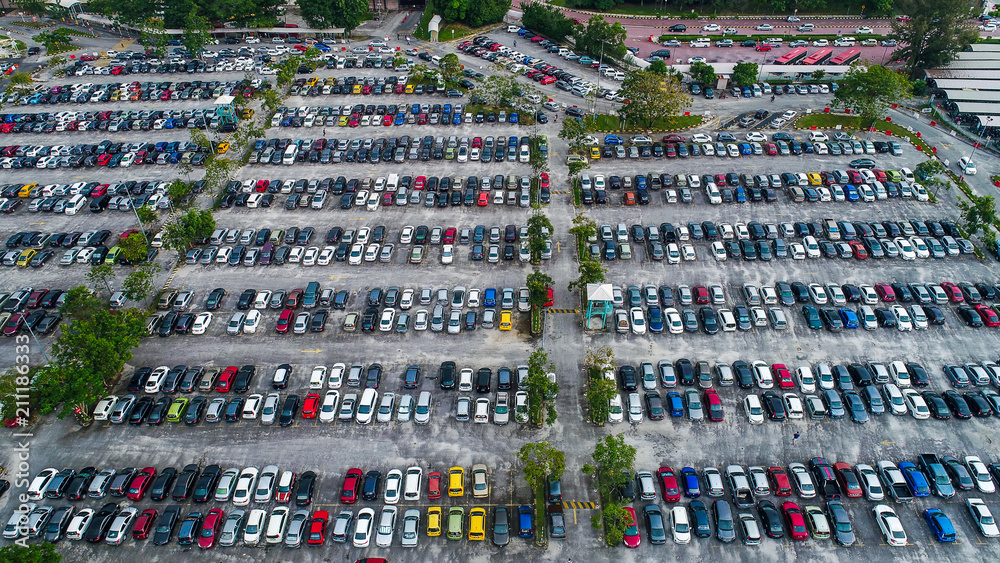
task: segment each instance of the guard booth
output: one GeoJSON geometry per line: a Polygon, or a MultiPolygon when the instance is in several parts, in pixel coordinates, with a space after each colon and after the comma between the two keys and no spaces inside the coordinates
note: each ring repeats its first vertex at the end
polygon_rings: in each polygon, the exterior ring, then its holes
{"type": "Polygon", "coordinates": [[[238,117],[234,101],[234,97],[230,95],[219,96],[215,103],[216,116],[218,119],[218,130],[224,132],[230,132],[235,130],[238,121],[238,117]]]}
{"type": "Polygon", "coordinates": [[[587,330],[604,330],[606,326],[606,317],[613,312],[613,286],[610,284],[587,284],[586,288],[587,294],[586,325],[587,330]]]}

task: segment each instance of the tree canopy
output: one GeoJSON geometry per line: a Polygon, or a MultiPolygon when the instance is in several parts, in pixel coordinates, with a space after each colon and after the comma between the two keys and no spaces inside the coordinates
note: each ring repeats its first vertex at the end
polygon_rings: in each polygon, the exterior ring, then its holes
{"type": "Polygon", "coordinates": [[[42,543],[30,544],[26,546],[18,545],[8,545],[0,548],[0,563],[60,563],[62,559],[62,555],[55,550],[54,544],[47,542],[42,543]]]}
{"type": "Polygon", "coordinates": [[[717,78],[714,67],[706,63],[700,62],[696,62],[691,64],[689,71],[693,80],[697,81],[709,86],[713,86],[716,82],[717,78]]]}
{"type": "Polygon", "coordinates": [[[369,2],[365,0],[312,0],[298,4],[301,16],[312,26],[319,29],[339,27],[343,27],[349,32],[355,29],[367,18],[369,2]]]}
{"type": "Polygon", "coordinates": [[[555,7],[539,2],[532,2],[521,6],[523,11],[522,21],[525,27],[530,29],[555,41],[561,41],[573,34],[574,22],[555,7]]]}
{"type": "Polygon", "coordinates": [[[210,237],[215,228],[215,220],[210,210],[193,210],[164,225],[162,238],[164,247],[176,250],[184,253],[195,239],[210,237]]]}
{"type": "Polygon", "coordinates": [[[117,22],[139,27],[153,15],[162,15],[164,27],[168,29],[183,29],[188,24],[192,13],[213,25],[231,22],[241,27],[270,27],[277,24],[278,7],[285,3],[281,0],[91,0],[88,4],[88,10],[103,14],[117,22]]]}
{"type": "Polygon", "coordinates": [[[910,84],[905,76],[880,65],[868,65],[861,62],[853,64],[846,74],[834,96],[832,107],[845,107],[859,116],[862,127],[868,128],[873,121],[883,116],[890,104],[898,102],[910,96],[910,84]]]}
{"type": "Polygon", "coordinates": [[[438,11],[446,22],[458,22],[474,28],[501,22],[511,6],[511,0],[444,0],[438,11]]]}
{"type": "Polygon", "coordinates": [[[619,60],[624,58],[626,51],[625,41],[627,33],[625,29],[619,22],[609,23],[600,14],[591,17],[585,25],[577,25],[574,30],[574,37],[577,52],[599,60],[603,56],[619,60]]]}
{"type": "Polygon", "coordinates": [[[682,89],[679,81],[673,76],[663,76],[642,69],[629,72],[618,92],[627,102],[618,109],[619,114],[628,122],[645,127],[651,128],[656,121],[664,117],[676,115],[684,108],[691,104],[691,99],[682,89]]]}
{"type": "Polygon", "coordinates": [[[741,87],[750,86],[757,82],[759,74],[759,68],[757,63],[752,63],[740,62],[735,65],[733,72],[732,79],[734,83],[741,87]]]}
{"type": "Polygon", "coordinates": [[[901,13],[909,15],[909,21],[892,20],[892,31],[889,37],[898,41],[900,46],[893,52],[893,57],[905,60],[904,69],[910,78],[916,78],[921,70],[947,65],[952,61],[957,53],[966,49],[980,34],[967,23],[977,14],[980,3],[969,0],[896,0],[895,7],[901,13]]]}

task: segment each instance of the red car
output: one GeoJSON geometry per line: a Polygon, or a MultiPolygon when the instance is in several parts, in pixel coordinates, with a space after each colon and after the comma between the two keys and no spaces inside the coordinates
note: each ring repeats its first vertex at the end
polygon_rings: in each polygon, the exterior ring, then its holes
{"type": "Polygon", "coordinates": [[[139,472],[132,480],[126,496],[130,501],[139,501],[143,499],[148,489],[151,485],[156,475],[156,469],[152,467],[146,467],[139,472]]]}
{"type": "Polygon", "coordinates": [[[413,189],[418,190],[423,189],[426,183],[426,176],[419,176],[414,179],[413,189]]]}
{"type": "Polygon", "coordinates": [[[353,504],[357,501],[358,495],[358,491],[361,485],[363,474],[362,470],[358,468],[352,468],[346,474],[342,489],[340,496],[340,502],[344,504],[353,504]]]}
{"type": "Polygon", "coordinates": [[[266,192],[269,182],[265,179],[260,179],[256,184],[255,188],[256,192],[261,193],[266,192]]]}
{"type": "Polygon", "coordinates": [[[24,312],[13,314],[4,326],[3,331],[4,336],[10,337],[15,336],[19,333],[27,317],[27,313],[24,312]]]}
{"type": "Polygon", "coordinates": [[[767,154],[771,156],[774,156],[778,154],[777,146],[773,143],[765,143],[764,148],[767,154]]]}
{"type": "Polygon", "coordinates": [[[872,169],[872,173],[875,175],[877,180],[883,182],[889,181],[886,173],[882,170],[876,169],[872,169]]]}
{"type": "Polygon", "coordinates": [[[756,50],[760,52],[766,52],[772,50],[772,45],[768,43],[762,43],[756,46],[756,50]]]}
{"type": "Polygon", "coordinates": [[[540,81],[541,84],[546,85],[556,82],[556,78],[552,76],[544,76],[540,81]]]}
{"type": "Polygon", "coordinates": [[[214,547],[218,534],[219,528],[224,520],[224,513],[222,509],[218,508],[214,508],[209,511],[203,522],[198,538],[198,546],[202,549],[210,549],[214,547]]]}
{"type": "Polygon", "coordinates": [[[441,498],[441,479],[442,477],[440,472],[430,472],[428,475],[428,499],[434,500],[441,498]]]}
{"type": "Polygon", "coordinates": [[[668,158],[676,158],[677,155],[675,143],[667,143],[664,148],[665,152],[665,156],[668,158]]]}
{"type": "Polygon", "coordinates": [[[453,244],[457,231],[455,227],[448,227],[445,231],[443,237],[443,244],[453,244]]]}
{"type": "Polygon", "coordinates": [[[983,304],[977,304],[973,306],[981,316],[984,323],[987,327],[1000,327],[1000,318],[993,309],[983,304]]]}
{"type": "Polygon", "coordinates": [[[544,306],[549,307],[553,306],[554,302],[554,291],[552,287],[548,286],[546,289],[547,300],[544,306]]]}
{"type": "Polygon", "coordinates": [[[470,145],[474,148],[481,148],[482,146],[482,138],[480,137],[474,137],[472,141],[472,145],[470,145]]]}
{"type": "Polygon", "coordinates": [[[792,492],[791,484],[786,471],[781,467],[773,466],[768,468],[768,476],[772,491],[773,491],[776,496],[790,496],[792,492]]]}
{"type": "Polygon", "coordinates": [[[383,194],[382,199],[382,203],[381,201],[382,206],[393,206],[394,200],[395,192],[388,192],[388,191],[383,194]]]}
{"type": "Polygon", "coordinates": [[[383,117],[382,121],[382,125],[385,126],[390,126],[392,125],[394,116],[392,115],[388,115],[388,114],[383,117]]]}
{"type": "Polygon", "coordinates": [[[311,393],[306,396],[304,400],[301,414],[302,418],[307,418],[311,419],[316,417],[317,410],[320,402],[320,398],[318,394],[314,393],[311,393]]]}
{"type": "Polygon", "coordinates": [[[665,502],[678,502],[681,495],[676,478],[675,474],[671,467],[665,466],[659,468],[658,475],[661,481],[661,485],[663,489],[663,495],[665,502]]]}
{"type": "Polygon", "coordinates": [[[323,545],[325,538],[325,533],[329,515],[327,511],[320,510],[315,512],[309,524],[307,545],[323,545]]]}
{"type": "Polygon", "coordinates": [[[103,154],[97,157],[97,165],[102,167],[107,166],[111,159],[113,155],[107,154],[103,154]]]}
{"type": "Polygon", "coordinates": [[[289,330],[294,314],[294,309],[287,308],[282,311],[276,323],[276,332],[280,334],[286,334],[289,330]]]}
{"type": "Polygon", "coordinates": [[[137,517],[132,529],[132,536],[134,540],[140,540],[147,539],[149,531],[151,530],[158,514],[155,509],[146,509],[137,517]]]}
{"type": "Polygon", "coordinates": [[[715,183],[716,183],[718,187],[725,187],[727,186],[726,179],[724,174],[716,174],[714,177],[715,183]]]}
{"type": "Polygon", "coordinates": [[[896,302],[896,297],[895,292],[891,285],[884,283],[876,284],[875,289],[880,299],[884,302],[896,302]]]}
{"type": "Polygon", "coordinates": [[[550,181],[548,173],[544,172],[540,174],[539,181],[539,186],[543,188],[550,187],[550,181]]]}
{"type": "Polygon", "coordinates": [[[795,386],[794,381],[789,371],[785,365],[780,363],[776,363],[771,366],[772,373],[775,380],[781,388],[792,388],[795,386]]]}
{"type": "Polygon", "coordinates": [[[477,206],[484,207],[488,205],[489,198],[489,194],[486,192],[480,192],[478,197],[478,201],[477,206]]]}
{"type": "MultiPolygon", "coordinates": [[[[291,493],[295,486],[297,475],[293,471],[291,474],[291,479],[287,482],[282,481],[280,476],[275,489],[276,502],[280,504],[286,504],[290,501],[291,493]]],[[[285,472],[281,474],[284,476],[285,472]]]]}
{"type": "Polygon", "coordinates": [[[850,498],[860,498],[863,493],[859,480],[853,469],[848,463],[842,462],[838,462],[834,464],[834,470],[841,488],[846,496],[850,498]]]}
{"type": "Polygon", "coordinates": [[[864,179],[857,170],[847,170],[846,172],[849,178],[851,183],[855,185],[864,184],[864,179]]]}
{"type": "Polygon", "coordinates": [[[124,242],[127,238],[133,234],[139,233],[140,232],[136,229],[129,229],[120,234],[119,238],[119,242],[124,242]]]}
{"type": "Polygon", "coordinates": [[[948,296],[949,300],[953,303],[964,303],[964,296],[958,286],[950,282],[942,282],[940,285],[944,290],[948,296]]]}
{"type": "Polygon", "coordinates": [[[673,143],[676,142],[685,142],[685,137],[680,136],[676,134],[670,134],[663,136],[662,141],[666,143],[669,142],[673,143]]]}
{"type": "Polygon", "coordinates": [[[216,384],[215,391],[217,392],[224,393],[229,391],[231,387],[232,381],[238,371],[237,366],[229,366],[222,371],[216,384]]]}
{"type": "Polygon", "coordinates": [[[627,506],[623,508],[627,514],[625,522],[626,523],[626,527],[623,540],[625,545],[630,548],[635,548],[639,547],[641,540],[635,512],[633,507],[627,506]]]}
{"type": "Polygon", "coordinates": [[[789,501],[782,504],[782,508],[790,535],[793,540],[802,541],[808,539],[808,533],[803,514],[797,504],[789,501]]]}
{"type": "Polygon", "coordinates": [[[708,290],[705,286],[699,285],[693,286],[693,292],[696,303],[702,305],[708,304],[710,302],[710,298],[708,290]]]}
{"type": "Polygon", "coordinates": [[[861,242],[856,240],[851,240],[849,244],[851,248],[855,259],[862,260],[868,258],[868,253],[866,248],[861,242]]]}
{"type": "Polygon", "coordinates": [[[708,417],[711,422],[720,422],[724,420],[724,408],[716,390],[714,389],[707,389],[705,392],[705,399],[708,409],[708,417]]]}

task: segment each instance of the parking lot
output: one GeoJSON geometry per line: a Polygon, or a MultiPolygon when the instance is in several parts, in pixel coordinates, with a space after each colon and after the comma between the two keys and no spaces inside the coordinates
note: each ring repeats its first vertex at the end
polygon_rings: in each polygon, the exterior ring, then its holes
{"type": "MultiPolygon", "coordinates": [[[[587,424],[583,361],[588,349],[611,345],[618,365],[685,358],[717,364],[759,360],[794,367],[863,362],[917,361],[928,368],[932,391],[951,389],[941,365],[996,361],[997,329],[965,327],[952,304],[942,304],[947,323],[924,330],[809,330],[797,304],[784,308],[789,327],[682,334],[639,334],[583,330],[580,299],[565,288],[577,275],[575,240],[568,232],[574,216],[583,212],[599,225],[727,224],[841,221],[959,220],[955,192],[940,191],[936,203],[897,198],[867,202],[793,202],[783,190],[775,202],[709,204],[703,189],[694,191],[692,203],[668,203],[664,190],[652,191],[649,205],[623,205],[620,190],[609,191],[609,204],[575,207],[564,163],[569,147],[558,137],[559,123],[534,126],[504,124],[272,127],[264,138],[469,137],[547,135],[553,198],[542,210],[553,223],[552,256],[539,267],[554,279],[554,311],[545,315],[544,336],[530,338],[528,315],[513,306],[513,330],[477,327],[454,334],[417,329],[344,331],[347,314],[364,312],[372,288],[449,289],[521,288],[533,267],[519,258],[473,261],[473,244],[455,240],[452,264],[442,264],[442,245],[428,243],[420,264],[411,263],[412,244],[398,240],[405,227],[504,228],[525,226],[532,210],[510,202],[436,207],[414,204],[341,209],[337,197],[322,209],[285,209],[286,194],[278,193],[270,208],[231,207],[214,213],[219,229],[316,229],[310,245],[324,250],[329,230],[385,227],[386,242],[397,245],[389,262],[231,266],[217,263],[176,266],[176,253],[161,251],[156,285],[195,293],[189,312],[203,312],[210,291],[224,287],[228,293],[205,335],[150,336],[137,350],[114,394],[125,395],[134,366],[204,366],[210,369],[257,365],[248,393],[325,397],[329,387],[308,385],[312,367],[380,363],[384,368],[379,393],[416,396],[427,390],[434,401],[430,422],[327,423],[298,416],[288,428],[254,420],[129,425],[98,422],[86,429],[48,416],[31,431],[30,476],[45,468],[182,467],[190,463],[242,468],[268,466],[319,474],[312,509],[329,510],[331,522],[342,509],[380,508],[383,502],[363,501],[349,508],[337,500],[348,469],[388,471],[418,465],[427,473],[482,463],[488,467],[492,495],[399,503],[400,512],[417,507],[423,512],[418,550],[400,548],[398,534],[391,548],[357,548],[328,542],[320,551],[327,558],[387,557],[394,561],[458,560],[485,561],[499,556],[548,561],[644,561],[668,551],[721,561],[836,559],[844,553],[829,540],[764,539],[758,548],[697,538],[688,546],[650,546],[644,521],[640,549],[606,548],[590,521],[593,510],[566,504],[567,540],[550,540],[546,551],[517,536],[502,550],[490,543],[425,536],[423,519],[429,506],[486,507],[488,537],[495,504],[513,511],[533,498],[514,460],[522,444],[545,439],[567,454],[562,499],[569,504],[598,502],[593,482],[580,472],[598,438],[621,431],[638,450],[635,469],[786,465],[819,456],[849,464],[912,461],[925,452],[996,461],[992,445],[997,417],[924,421],[886,414],[864,423],[814,418],[750,425],[743,412],[743,397],[761,391],[716,385],[726,415],[722,422],[693,422],[684,417],[594,427],[587,424]],[[456,404],[460,396],[496,400],[497,393],[441,389],[437,371],[444,360],[475,370],[490,367],[495,385],[498,368],[522,365],[537,346],[546,349],[560,385],[556,425],[539,431],[512,419],[507,425],[455,420],[456,404]],[[319,306],[330,311],[323,332],[275,334],[278,309],[264,309],[255,334],[228,335],[226,329],[244,290],[291,291],[310,284],[348,293],[344,308],[319,306]],[[275,391],[270,382],[276,366],[287,363],[295,367],[288,387],[275,391]],[[401,376],[410,364],[423,368],[417,388],[404,388],[401,376]]],[[[743,306],[743,285],[771,286],[780,281],[829,284],[998,282],[995,262],[966,254],[917,260],[824,258],[717,261],[707,240],[690,240],[696,257],[676,264],[652,260],[638,242],[631,260],[604,261],[608,282],[621,287],[721,285],[727,300],[715,309],[743,306]]],[[[949,500],[931,497],[895,506],[910,543],[898,551],[884,545],[866,499],[843,499],[858,537],[851,557],[981,560],[992,542],[976,533],[963,499],[980,495],[994,512],[1000,509],[996,495],[964,492],[949,500]],[[942,508],[957,528],[957,545],[937,544],[923,519],[924,508],[942,508]]],[[[247,165],[233,174],[233,180],[374,179],[396,175],[458,178],[532,175],[530,166],[520,162],[430,160],[404,163],[300,163],[290,166],[247,165]]],[[[639,174],[777,174],[846,169],[855,157],[806,154],[798,156],[695,157],[668,159],[603,158],[592,162],[586,174],[624,177],[639,174]]],[[[113,236],[137,226],[133,212],[32,213],[23,208],[4,219],[0,237],[29,229],[55,233],[110,230],[113,236]]],[[[167,181],[187,175],[176,166],[136,165],[126,168],[9,170],[5,183],[71,184],[77,182],[167,181]]],[[[9,143],[62,144],[191,140],[185,129],[151,131],[22,133],[7,136],[9,143]]],[[[0,288],[66,289],[85,282],[86,265],[58,266],[58,256],[42,268],[0,267],[0,288]]],[[[64,541],[58,547],[68,558],[94,561],[173,560],[184,547],[130,541],[123,548],[64,541]]],[[[396,103],[445,103],[441,95],[321,95],[288,97],[286,107],[396,103]]],[[[216,560],[312,560],[314,552],[273,547],[216,548],[216,560]]],[[[209,100],[52,105],[44,109],[129,110],[207,108],[209,100]]],[[[902,155],[874,154],[878,169],[915,168],[923,155],[906,145],[902,155]]],[[[369,69],[317,70],[315,76],[388,76],[392,71],[369,69]]],[[[829,95],[811,94],[783,104],[821,111],[829,95]]],[[[0,514],[5,522],[25,486],[18,484],[0,501],[0,514]]],[[[183,503],[181,513],[234,508],[229,502],[183,503]]],[[[136,397],[231,397],[214,391],[172,394],[136,392],[136,397]]],[[[748,100],[720,120],[733,121],[756,110],[748,100]]],[[[540,90],[571,105],[582,100],[546,85],[540,90]]],[[[5,339],[0,355],[14,363],[14,339],[5,339]]],[[[148,500],[122,503],[142,509],[168,504],[148,500]]],[[[88,499],[74,505],[97,509],[109,500],[88,499]]],[[[60,80],[103,82],[117,77],[87,76],[60,80]]],[[[432,310],[434,301],[394,313],[432,310]]],[[[216,73],[211,79],[240,79],[241,73],[216,73]]],[[[468,67],[479,67],[479,59],[458,53],[468,67]]],[[[792,496],[800,506],[824,503],[792,496]]],[[[461,307],[484,314],[487,304],[461,307]]],[[[345,384],[339,394],[362,392],[345,384]]],[[[783,128],[802,141],[806,133],[783,128]]],[[[684,131],[716,136],[717,130],[684,131]]],[[[25,106],[4,111],[43,111],[25,106]]],[[[745,129],[727,128],[742,138],[745,129]]],[[[984,153],[979,166],[991,167],[984,153]]]]}

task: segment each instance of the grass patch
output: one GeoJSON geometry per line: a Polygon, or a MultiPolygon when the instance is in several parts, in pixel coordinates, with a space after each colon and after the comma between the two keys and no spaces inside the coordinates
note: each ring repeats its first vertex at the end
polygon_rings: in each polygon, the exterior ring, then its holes
{"type": "MultiPolygon", "coordinates": [[[[822,113],[803,116],[795,122],[795,126],[800,129],[808,129],[814,126],[822,128],[835,128],[838,124],[845,132],[853,132],[861,129],[858,117],[839,114],[832,114],[822,113]]],[[[906,140],[928,155],[933,153],[931,147],[923,140],[900,125],[882,120],[874,121],[875,130],[884,133],[891,131],[893,136],[906,140]]]]}
{"type": "Polygon", "coordinates": [[[46,48],[46,55],[55,55],[60,54],[66,52],[82,49],[81,47],[66,43],[59,43],[54,45],[50,48],[46,48]]]}
{"type": "Polygon", "coordinates": [[[439,41],[448,41],[461,38],[472,34],[476,32],[476,30],[462,24],[456,23],[446,24],[439,32],[439,41]]]}
{"type": "Polygon", "coordinates": [[[640,132],[649,130],[658,131],[674,131],[694,127],[702,123],[703,117],[699,115],[679,116],[667,116],[659,119],[650,127],[626,124],[623,128],[621,120],[618,116],[603,114],[599,114],[586,118],[588,127],[597,131],[619,130],[634,131],[640,132]]]}
{"type": "Polygon", "coordinates": [[[17,21],[13,22],[10,22],[14,25],[35,29],[43,29],[55,25],[51,22],[42,22],[17,21]]]}
{"type": "MultiPolygon", "coordinates": [[[[548,524],[546,516],[546,508],[544,491],[539,490],[535,492],[535,498],[534,502],[535,508],[535,517],[537,533],[535,539],[536,546],[545,547],[547,544],[547,536],[548,524]]],[[[540,489],[542,487],[535,487],[540,489]]]]}
{"type": "Polygon", "coordinates": [[[531,333],[534,337],[542,333],[544,324],[543,319],[544,314],[541,307],[532,306],[531,315],[531,333]]]}
{"type": "Polygon", "coordinates": [[[876,120],[874,124],[875,130],[883,132],[892,131],[893,136],[906,139],[920,150],[927,155],[933,154],[931,146],[922,139],[916,136],[916,132],[911,133],[901,125],[880,120],[876,120]]]}
{"type": "Polygon", "coordinates": [[[82,31],[69,28],[60,28],[65,30],[71,35],[92,38],[96,38],[100,36],[82,31]]]}
{"type": "Polygon", "coordinates": [[[428,30],[429,23],[434,15],[434,5],[432,0],[427,0],[424,11],[419,24],[413,34],[414,38],[425,41],[430,41],[430,34],[428,30]]]}

